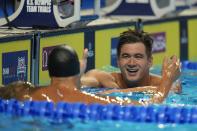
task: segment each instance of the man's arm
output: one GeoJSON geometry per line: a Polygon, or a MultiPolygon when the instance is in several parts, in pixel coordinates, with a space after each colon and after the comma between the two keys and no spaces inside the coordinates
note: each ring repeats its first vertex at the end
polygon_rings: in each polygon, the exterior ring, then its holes
{"type": "Polygon", "coordinates": [[[88,54],[88,50],[86,47],[83,52],[83,55],[81,60],[80,61],[80,76],[84,75],[85,72],[87,67],[87,60],[88,54]]]}
{"type": "Polygon", "coordinates": [[[116,88],[120,87],[116,84],[115,79],[110,73],[104,71],[93,69],[95,70],[91,70],[89,71],[81,77],[81,81],[82,85],[89,87],[107,87],[116,88]]]}
{"type": "Polygon", "coordinates": [[[145,102],[143,102],[143,104],[160,103],[164,101],[164,100],[167,96],[169,92],[172,87],[173,83],[174,82],[178,79],[181,73],[181,69],[180,60],[175,56],[171,57],[173,58],[167,58],[165,57],[163,61],[162,72],[162,78],[161,83],[157,91],[157,93],[155,93],[151,99],[145,102]]]}
{"type": "Polygon", "coordinates": [[[97,94],[105,95],[118,92],[124,93],[133,92],[143,92],[152,93],[156,93],[157,89],[157,87],[155,86],[145,86],[141,87],[130,88],[122,89],[114,89],[108,90],[101,92],[100,92],[97,94]]]}
{"type": "Polygon", "coordinates": [[[85,72],[87,65],[88,49],[84,49],[83,55],[81,60],[80,61],[80,68],[81,84],[82,86],[91,87],[109,87],[118,88],[118,86],[115,82],[115,79],[114,78],[110,73],[94,69],[89,71],[85,73],[85,72]]]}
{"type": "Polygon", "coordinates": [[[178,94],[182,93],[182,88],[181,81],[180,80],[176,80],[173,84],[171,90],[173,92],[178,94]]]}

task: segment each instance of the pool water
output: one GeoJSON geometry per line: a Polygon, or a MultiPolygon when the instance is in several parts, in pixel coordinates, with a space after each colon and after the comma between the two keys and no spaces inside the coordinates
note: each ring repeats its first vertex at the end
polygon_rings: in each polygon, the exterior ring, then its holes
{"type": "Polygon", "coordinates": [[[11,130],[18,131],[68,131],[66,130],[73,131],[112,131],[110,130],[117,131],[145,131],[143,130],[152,131],[158,130],[161,131],[191,131],[189,130],[194,131],[197,129],[197,124],[168,124],[148,123],[120,121],[113,121],[109,120],[97,121],[84,120],[76,119],[72,119],[65,121],[62,123],[51,123],[48,119],[40,117],[36,118],[37,117],[17,117],[2,115],[0,115],[1,119],[0,126],[0,130],[7,131],[13,131],[11,130]]]}
{"type": "MultiPolygon", "coordinates": [[[[78,119],[78,118],[62,120],[52,120],[48,118],[44,117],[32,116],[18,116],[12,115],[8,113],[1,113],[0,116],[1,120],[0,121],[0,130],[6,130],[11,131],[9,130],[22,131],[46,131],[44,130],[51,131],[67,130],[72,131],[107,131],[111,130],[116,131],[125,131],[129,130],[136,131],[149,130],[154,131],[152,130],[167,131],[192,131],[197,129],[197,124],[189,123],[165,123],[151,122],[135,121],[135,122],[120,120],[98,120],[78,119]]],[[[197,82],[196,84],[197,78],[197,70],[192,70],[184,69],[180,79],[182,83],[182,87],[183,91],[181,94],[176,94],[171,92],[168,97],[162,105],[154,105],[159,108],[166,105],[172,107],[188,108],[195,107],[197,112],[197,82]]],[[[138,100],[142,98],[149,98],[152,94],[136,93],[115,93],[111,95],[123,97],[127,97],[138,100]]],[[[101,91],[107,89],[99,88],[87,88],[85,91],[93,93],[97,93],[101,91]]],[[[160,66],[155,68],[151,69],[151,72],[158,74],[160,73],[160,66]]],[[[104,67],[109,71],[118,71],[116,68],[108,67],[104,67]]],[[[197,121],[197,113],[193,117],[197,121]]],[[[142,113],[138,115],[143,115],[142,113]]],[[[187,116],[190,117],[192,116],[187,116]]]]}
{"type": "Polygon", "coordinates": [[[180,80],[181,80],[182,88],[182,93],[180,94],[170,93],[168,97],[165,102],[167,103],[165,104],[174,104],[191,105],[197,105],[197,70],[190,70],[187,69],[183,70],[180,80]]]}

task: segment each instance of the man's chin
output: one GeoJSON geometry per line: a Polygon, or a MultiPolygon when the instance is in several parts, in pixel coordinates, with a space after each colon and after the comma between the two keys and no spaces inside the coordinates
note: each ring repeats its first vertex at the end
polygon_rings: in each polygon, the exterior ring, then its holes
{"type": "Polygon", "coordinates": [[[127,75],[127,80],[132,81],[138,81],[139,79],[140,78],[136,75],[132,76],[127,75]]]}
{"type": "Polygon", "coordinates": [[[139,81],[139,79],[137,78],[127,78],[127,81],[130,83],[138,83],[139,81]]]}
{"type": "Polygon", "coordinates": [[[131,79],[133,80],[130,79],[126,81],[127,86],[130,87],[135,87],[139,86],[139,80],[137,80],[131,79]]]}

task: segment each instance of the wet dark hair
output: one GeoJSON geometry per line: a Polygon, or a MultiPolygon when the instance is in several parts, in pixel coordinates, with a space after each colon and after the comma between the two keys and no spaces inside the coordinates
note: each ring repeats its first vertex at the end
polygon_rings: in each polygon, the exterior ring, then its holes
{"type": "Polygon", "coordinates": [[[134,30],[128,29],[128,30],[123,32],[123,33],[120,34],[119,40],[117,48],[117,54],[118,58],[120,56],[120,52],[123,45],[126,44],[132,44],[138,42],[140,42],[144,44],[146,48],[146,52],[149,58],[150,56],[151,58],[152,52],[152,48],[153,40],[148,33],[138,30],[134,30]]]}
{"type": "Polygon", "coordinates": [[[67,45],[60,45],[62,46],[58,46],[53,49],[48,58],[48,68],[50,77],[63,77],[72,76],[80,73],[80,65],[77,53],[75,51],[73,48],[67,45]]]}

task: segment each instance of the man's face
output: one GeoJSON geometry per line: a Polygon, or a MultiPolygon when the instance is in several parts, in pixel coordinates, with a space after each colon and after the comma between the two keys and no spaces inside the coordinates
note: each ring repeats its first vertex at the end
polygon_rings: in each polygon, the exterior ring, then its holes
{"type": "Polygon", "coordinates": [[[152,57],[150,58],[148,58],[144,44],[140,42],[136,42],[138,43],[131,43],[125,44],[121,47],[120,54],[120,55],[117,62],[122,74],[124,81],[125,79],[127,83],[136,84],[146,79],[149,73],[149,69],[152,65],[152,57]]]}

